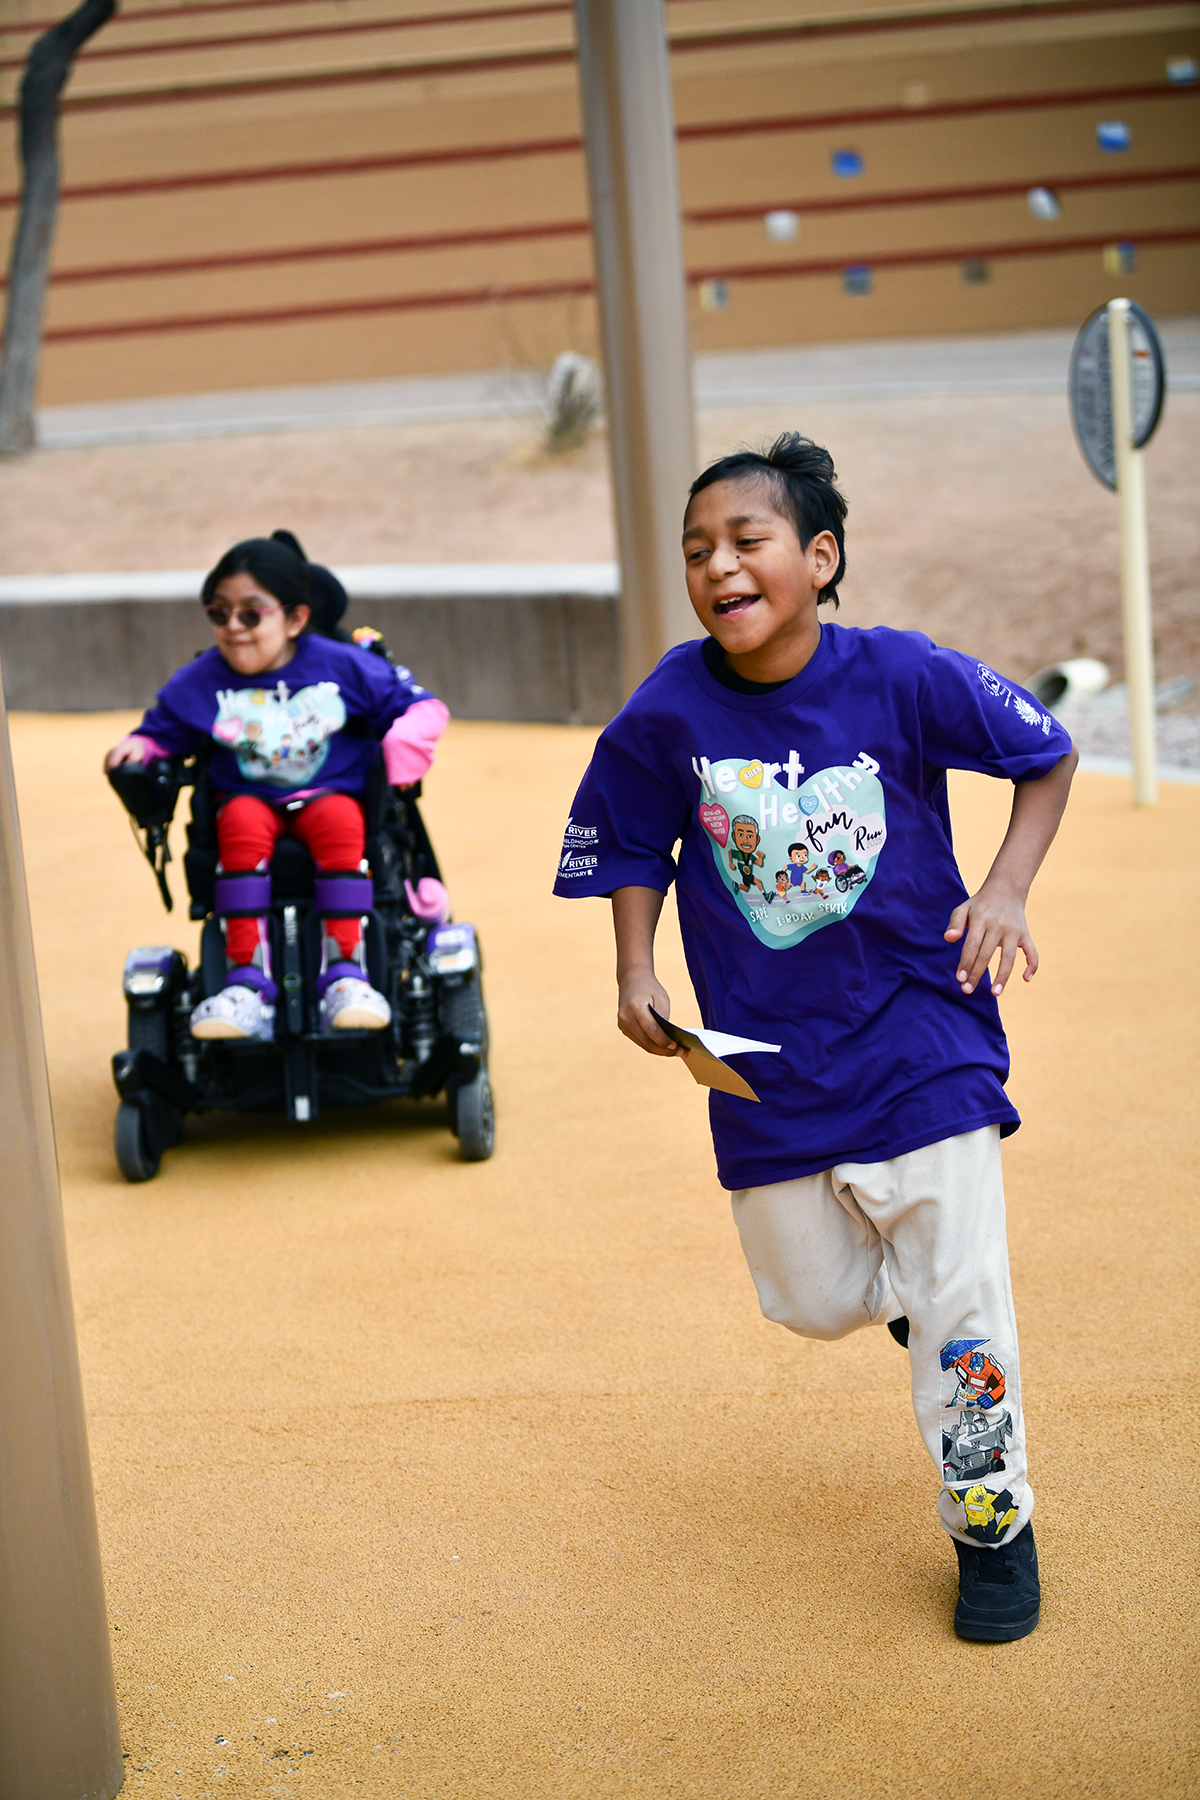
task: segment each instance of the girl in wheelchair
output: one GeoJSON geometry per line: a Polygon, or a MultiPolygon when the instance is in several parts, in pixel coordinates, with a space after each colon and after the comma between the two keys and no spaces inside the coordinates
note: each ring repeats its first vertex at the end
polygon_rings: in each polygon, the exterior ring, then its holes
{"type": "MultiPolygon", "coordinates": [[[[445,705],[384,657],[356,644],[337,624],[347,598],[333,573],[309,563],[293,535],[277,531],[272,538],[244,540],[228,551],[204,580],[201,597],[216,643],[171,676],[136,729],[107,752],[105,770],[157,758],[207,753],[218,805],[216,910],[225,925],[227,972],[224,988],[194,1008],[190,1031],[198,1039],[271,1039],[278,992],[272,973],[267,917],[271,896],[270,859],[280,836],[295,837],[310,851],[316,868],[315,894],[325,933],[318,990],[322,1032],[386,1028],[390,1003],[368,980],[361,919],[371,910],[372,883],[364,862],[365,826],[361,797],[378,749],[391,786],[410,787],[426,774],[449,716],[445,705]]],[[[426,878],[408,898],[417,915],[440,923],[450,910],[441,884],[426,878]]]]}

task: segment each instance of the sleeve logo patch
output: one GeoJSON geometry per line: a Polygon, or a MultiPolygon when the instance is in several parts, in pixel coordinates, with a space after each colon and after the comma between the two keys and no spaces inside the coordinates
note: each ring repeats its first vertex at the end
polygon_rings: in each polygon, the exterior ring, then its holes
{"type": "Polygon", "coordinates": [[[1032,727],[1041,729],[1044,735],[1049,735],[1052,724],[1051,716],[1034,705],[1023,696],[1017,693],[986,665],[977,663],[978,676],[985,690],[1006,708],[1011,707],[1024,722],[1032,727]]]}
{"type": "Polygon", "coordinates": [[[561,879],[586,879],[592,876],[598,865],[598,827],[575,824],[573,818],[569,818],[565,832],[558,873],[561,879]]]}

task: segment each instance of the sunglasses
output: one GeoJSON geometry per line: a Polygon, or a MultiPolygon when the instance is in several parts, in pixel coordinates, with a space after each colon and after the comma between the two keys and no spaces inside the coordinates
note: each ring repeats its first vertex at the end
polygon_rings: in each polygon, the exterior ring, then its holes
{"type": "Polygon", "coordinates": [[[261,606],[232,608],[227,605],[217,605],[204,606],[205,615],[216,629],[224,629],[229,625],[231,617],[235,617],[243,628],[251,631],[257,629],[263,616],[270,613],[282,611],[280,606],[261,606]]]}

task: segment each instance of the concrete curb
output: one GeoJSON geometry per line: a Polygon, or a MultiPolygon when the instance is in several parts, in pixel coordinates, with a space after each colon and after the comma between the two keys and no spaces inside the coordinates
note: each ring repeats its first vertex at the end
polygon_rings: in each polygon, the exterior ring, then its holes
{"type": "MultiPolygon", "coordinates": [[[[380,629],[397,660],[407,663],[459,718],[603,725],[620,706],[616,564],[346,566],[337,570],[352,599],[351,623],[380,629]]],[[[0,582],[0,654],[9,709],[28,711],[97,711],[142,707],[174,670],[212,642],[197,601],[204,571],[174,571],[4,578],[0,582]]]]}
{"type": "MultiPolygon", "coordinates": [[[[39,412],[39,443],[47,450],[367,425],[438,423],[538,415],[544,405],[544,372],[509,369],[391,379],[353,381],[55,406],[39,412]]],[[[1052,329],[965,336],[871,340],[704,353],[694,359],[694,402],[700,409],[1018,393],[1064,395],[1074,330],[1052,329]]],[[[1200,334],[1195,317],[1158,320],[1166,352],[1170,392],[1200,389],[1200,334]]]]}

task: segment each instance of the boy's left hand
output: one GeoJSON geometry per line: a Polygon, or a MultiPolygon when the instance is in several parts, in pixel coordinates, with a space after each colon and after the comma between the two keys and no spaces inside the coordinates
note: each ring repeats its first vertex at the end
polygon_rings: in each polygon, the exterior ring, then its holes
{"type": "Polygon", "coordinates": [[[964,940],[956,973],[964,994],[972,993],[987,970],[993,955],[999,950],[1000,960],[997,972],[991,983],[992,995],[1000,996],[1014,966],[1017,952],[1021,950],[1026,958],[1025,981],[1030,981],[1038,968],[1038,952],[1027,927],[1023,899],[1016,891],[985,882],[978,892],[953,910],[944,937],[951,944],[964,940]]]}

